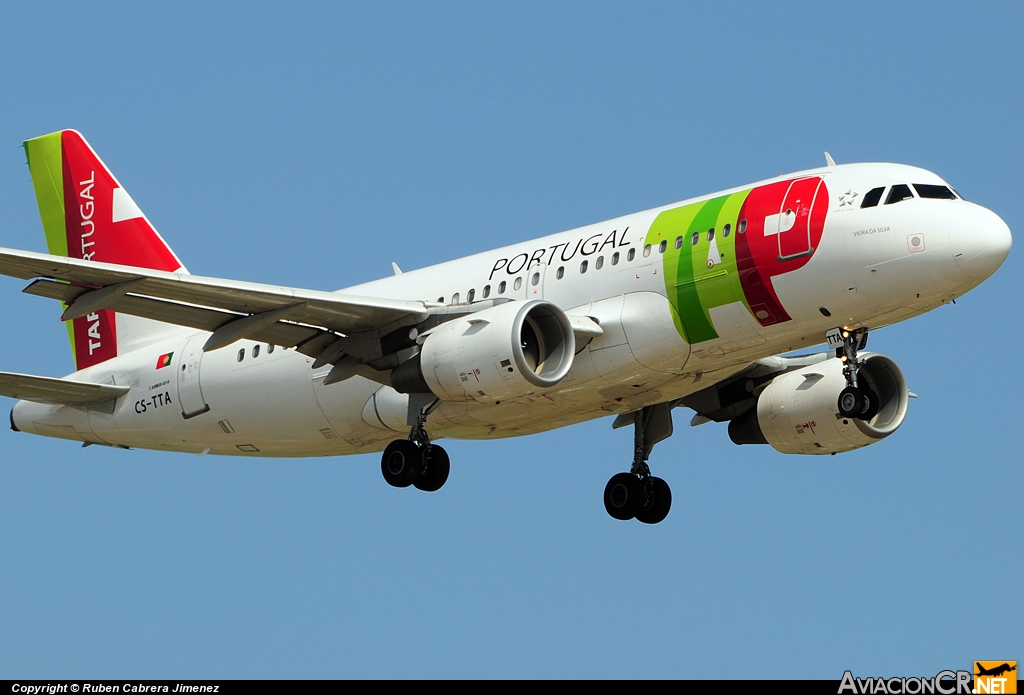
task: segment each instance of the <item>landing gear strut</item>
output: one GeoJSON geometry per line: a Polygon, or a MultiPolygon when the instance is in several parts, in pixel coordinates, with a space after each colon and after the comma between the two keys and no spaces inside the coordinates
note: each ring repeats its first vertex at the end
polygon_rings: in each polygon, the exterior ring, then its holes
{"type": "Polygon", "coordinates": [[[412,485],[421,490],[431,492],[439,490],[447,480],[450,470],[450,463],[448,455],[442,447],[431,443],[425,428],[426,417],[441,401],[435,400],[420,410],[415,424],[412,428],[408,439],[392,441],[383,452],[381,468],[386,482],[395,487],[407,487],[412,485]]]}
{"type": "Polygon", "coordinates": [[[856,353],[866,347],[868,328],[861,328],[851,331],[835,327],[827,332],[826,339],[828,345],[836,350],[836,356],[844,362],[843,373],[847,382],[847,387],[841,391],[838,400],[839,413],[844,417],[869,421],[877,415],[879,404],[879,399],[876,393],[869,388],[866,383],[860,384],[859,372],[863,365],[856,353]]]}
{"type": "Polygon", "coordinates": [[[672,435],[670,404],[664,403],[646,407],[634,413],[634,457],[631,472],[615,474],[609,481],[604,491],[604,501],[607,512],[614,518],[623,521],[635,518],[643,523],[654,524],[666,519],[671,507],[671,490],[665,481],[652,475],[646,462],[655,444],[672,435]]]}

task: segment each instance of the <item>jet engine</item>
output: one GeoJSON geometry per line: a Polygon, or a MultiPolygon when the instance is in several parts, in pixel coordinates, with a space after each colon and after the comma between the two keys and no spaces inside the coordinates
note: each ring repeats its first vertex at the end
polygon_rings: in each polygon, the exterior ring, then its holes
{"type": "Polygon", "coordinates": [[[769,444],[779,452],[795,454],[830,454],[848,451],[872,444],[890,435],[902,424],[907,411],[909,392],[904,376],[894,360],[879,354],[861,353],[863,365],[858,374],[858,384],[873,391],[878,397],[878,412],[868,421],[841,416],[838,406],[839,395],[847,385],[841,360],[833,358],[783,374],[772,380],[757,397],[756,406],[729,423],[729,436],[735,444],[769,444]]]}
{"type": "Polygon", "coordinates": [[[455,319],[429,331],[423,340],[419,354],[392,371],[391,380],[393,387],[401,393],[432,393],[443,401],[475,401],[492,404],[502,400],[536,394],[557,385],[571,368],[575,351],[575,337],[568,317],[554,304],[541,300],[509,302],[455,319]]]}

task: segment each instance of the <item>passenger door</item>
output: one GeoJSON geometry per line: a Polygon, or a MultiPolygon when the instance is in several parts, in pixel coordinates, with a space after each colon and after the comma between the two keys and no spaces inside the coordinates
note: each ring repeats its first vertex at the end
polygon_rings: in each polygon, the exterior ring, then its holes
{"type": "Polygon", "coordinates": [[[207,335],[199,334],[188,339],[181,353],[181,358],[177,367],[178,399],[182,409],[182,416],[187,419],[200,415],[210,410],[203,396],[200,382],[203,348],[207,335]]]}
{"type": "Polygon", "coordinates": [[[778,261],[782,262],[804,257],[812,254],[814,250],[811,243],[811,215],[822,181],[816,177],[795,180],[791,183],[778,213],[766,216],[764,232],[765,236],[776,235],[778,248],[778,261]]]}

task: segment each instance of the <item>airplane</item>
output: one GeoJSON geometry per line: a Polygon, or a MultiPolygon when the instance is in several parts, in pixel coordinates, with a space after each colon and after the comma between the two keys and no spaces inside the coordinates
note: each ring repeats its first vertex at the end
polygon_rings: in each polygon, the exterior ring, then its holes
{"type": "Polygon", "coordinates": [[[976,662],[976,667],[977,671],[976,676],[990,676],[997,677],[1016,669],[1015,663],[1011,667],[1010,663],[1005,662],[997,666],[990,669],[987,669],[981,666],[979,662],[976,662]]]}
{"type": "Polygon", "coordinates": [[[671,487],[648,466],[653,446],[673,434],[672,409],[682,406],[696,411],[690,425],[725,421],[734,444],[766,444],[786,454],[837,454],[877,443],[903,424],[912,394],[896,361],[865,349],[869,332],[952,302],[996,272],[1011,250],[1011,231],[996,213],[965,200],[939,176],[921,168],[891,163],[836,164],[827,152],[824,165],[407,272],[333,292],[193,276],[78,131],[64,130],[24,142],[49,254],[0,248],[0,273],[30,281],[24,292],[61,301],[77,371],[61,379],[0,372],[0,395],[20,399],[9,414],[12,430],[97,445],[238,456],[329,456],[381,452],[382,475],[391,486],[437,491],[449,477],[450,459],[438,439],[498,439],[536,433],[612,415],[614,428],[633,426],[633,465],[607,482],[604,508],[614,519],[659,523],[671,509],[671,487]],[[825,342],[828,351],[792,355],[825,342]]]}

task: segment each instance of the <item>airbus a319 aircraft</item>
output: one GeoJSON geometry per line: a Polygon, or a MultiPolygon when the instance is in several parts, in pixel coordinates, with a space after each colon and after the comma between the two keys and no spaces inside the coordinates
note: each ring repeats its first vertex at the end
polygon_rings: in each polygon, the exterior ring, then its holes
{"type": "Polygon", "coordinates": [[[615,427],[633,426],[633,465],[607,482],[605,508],[616,519],[658,523],[670,512],[671,490],[647,465],[653,445],[673,434],[672,409],[682,405],[696,412],[690,424],[728,421],[728,435],[736,444],[765,444],[788,454],[835,454],[870,445],[894,433],[906,416],[910,394],[900,367],[889,357],[865,351],[868,332],[942,306],[981,283],[1001,265],[1011,249],[1011,231],[995,213],[964,200],[941,177],[920,168],[888,163],[834,164],[794,173],[405,273],[332,292],[192,276],[80,134],[67,130],[26,141],[25,149],[50,255],[0,248],[0,273],[31,281],[24,292],[61,301],[77,371],[61,379],[0,372],[0,394],[19,399],[9,416],[13,430],[93,444],[236,456],[328,456],[382,451],[382,474],[390,485],[436,492],[449,477],[449,459],[438,438],[495,439],[534,433],[612,415],[615,427]],[[824,342],[827,352],[780,357],[824,342]]]}

